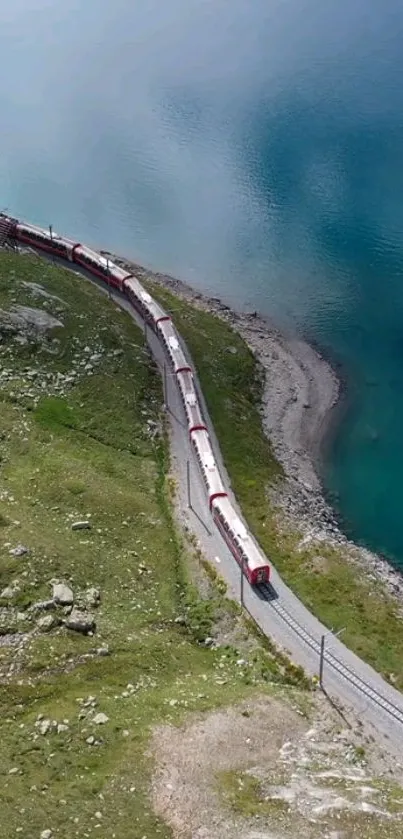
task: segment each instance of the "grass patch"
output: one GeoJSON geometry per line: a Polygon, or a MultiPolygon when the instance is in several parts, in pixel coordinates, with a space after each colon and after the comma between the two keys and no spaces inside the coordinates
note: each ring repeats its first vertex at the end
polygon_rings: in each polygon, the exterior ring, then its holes
{"type": "Polygon", "coordinates": [[[81,278],[34,257],[0,252],[0,308],[7,311],[14,304],[36,307],[58,318],[64,325],[43,335],[33,328],[29,333],[5,332],[0,343],[0,591],[14,585],[12,598],[0,600],[0,777],[2,792],[0,839],[16,835],[29,839],[50,828],[57,839],[94,835],[102,839],[170,837],[170,831],[153,813],[148,798],[150,767],[147,751],[150,727],[158,722],[179,722],[188,711],[205,710],[240,699],[276,680],[289,685],[280,665],[271,659],[269,680],[262,659],[240,668],[234,648],[207,649],[200,643],[212,630],[218,608],[223,609],[223,594],[203,602],[187,577],[187,553],[172,520],[170,499],[173,488],[167,477],[168,453],[161,415],[162,385],[143,343],[143,336],[130,319],[81,278]],[[48,614],[63,620],[63,608],[42,613],[31,607],[52,595],[51,579],[64,580],[73,590],[76,602],[85,604],[90,586],[100,590],[101,605],[93,610],[97,628],[94,637],[73,633],[60,626],[46,633],[38,630],[38,619],[48,614]],[[28,282],[39,283],[51,297],[35,296],[28,282]],[[77,520],[89,520],[92,529],[73,531],[71,525],[77,520]],[[93,717],[101,711],[109,719],[98,726],[93,717]],[[30,549],[20,556],[11,553],[20,544],[30,549]]]}
{"type": "Polygon", "coordinates": [[[316,563],[314,551],[299,552],[296,548],[297,539],[280,537],[274,521],[271,506],[266,496],[266,488],[283,474],[263,432],[260,410],[263,382],[258,365],[242,338],[226,323],[214,315],[191,306],[154,282],[147,281],[148,288],[172,314],[178,329],[186,341],[193,358],[233,488],[248,523],[263,549],[287,583],[308,607],[328,626],[337,630],[346,627],[343,639],[346,644],[387,678],[392,672],[397,687],[403,690],[403,624],[395,604],[378,584],[367,581],[360,571],[345,559],[341,550],[319,550],[326,561],[324,570],[316,563]]]}
{"type": "Polygon", "coordinates": [[[218,788],[225,802],[237,813],[246,817],[257,817],[277,816],[289,812],[289,805],[282,799],[264,795],[260,781],[255,777],[244,772],[239,772],[231,770],[220,773],[218,780],[218,788]]]}

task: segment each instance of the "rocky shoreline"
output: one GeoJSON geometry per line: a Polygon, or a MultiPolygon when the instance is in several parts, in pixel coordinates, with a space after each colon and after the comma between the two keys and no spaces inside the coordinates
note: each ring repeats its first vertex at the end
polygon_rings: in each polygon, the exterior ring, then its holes
{"type": "Polygon", "coordinates": [[[403,577],[382,558],[369,550],[350,541],[341,530],[334,511],[326,500],[317,469],[322,442],[332,420],[332,413],[338,404],[341,392],[341,384],[333,368],[316,349],[296,335],[279,330],[274,323],[255,312],[238,314],[217,297],[206,297],[185,283],[168,275],[151,271],[133,262],[102,250],[101,252],[142,279],[148,279],[161,285],[195,306],[215,314],[230,324],[245,340],[265,372],[265,383],[262,407],[262,416],[265,429],[276,457],[284,469],[285,479],[271,494],[278,513],[278,522],[281,529],[300,534],[299,549],[321,544],[343,550],[344,558],[358,565],[367,578],[381,583],[398,604],[403,608],[403,577]]]}

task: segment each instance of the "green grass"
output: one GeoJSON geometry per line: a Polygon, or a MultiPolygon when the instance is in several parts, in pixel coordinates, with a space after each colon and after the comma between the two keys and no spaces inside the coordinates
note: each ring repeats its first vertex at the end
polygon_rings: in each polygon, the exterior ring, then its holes
{"type": "Polygon", "coordinates": [[[284,579],[307,606],[328,626],[337,630],[345,627],[343,641],[387,678],[392,672],[396,678],[396,686],[403,690],[403,622],[393,601],[377,583],[367,581],[360,571],[343,557],[342,550],[317,549],[326,561],[322,570],[314,561],[315,551],[296,551],[297,537],[281,537],[275,524],[266,489],[283,474],[263,431],[260,410],[263,382],[258,366],[245,342],[226,322],[181,300],[155,282],[148,281],[148,288],[173,315],[178,329],[185,339],[192,354],[234,491],[250,526],[262,547],[284,579]]]}
{"type": "Polygon", "coordinates": [[[260,781],[255,777],[244,772],[240,772],[229,770],[220,773],[218,780],[218,788],[226,804],[230,806],[235,812],[246,817],[265,817],[272,816],[276,817],[289,811],[289,806],[284,800],[264,795],[260,781]]]}
{"type": "Polygon", "coordinates": [[[147,753],[150,729],[155,723],[180,721],[188,711],[201,711],[236,701],[256,691],[272,691],[274,682],[286,685],[303,684],[299,673],[289,672],[272,651],[256,650],[248,667],[237,666],[238,651],[232,647],[208,650],[199,643],[214,630],[218,616],[227,607],[222,586],[202,601],[187,573],[189,555],[172,521],[168,453],[161,412],[162,392],[160,379],[143,346],[143,336],[128,317],[82,279],[30,256],[0,252],[0,307],[7,310],[15,303],[47,309],[64,323],[45,338],[33,335],[26,344],[3,332],[0,349],[0,589],[19,581],[13,598],[0,604],[0,679],[0,767],[1,801],[0,839],[35,839],[48,827],[58,839],[95,834],[100,839],[169,837],[171,831],[153,814],[148,797],[151,763],[147,753]],[[74,634],[61,627],[45,634],[37,631],[37,614],[29,607],[51,595],[51,579],[66,580],[80,601],[90,585],[101,590],[101,606],[94,610],[97,627],[94,637],[74,634]],[[93,708],[82,705],[90,695],[110,720],[104,725],[93,725],[93,708]],[[25,282],[37,282],[60,300],[33,296],[25,282]],[[90,530],[72,531],[71,523],[86,518],[93,524],[90,530]],[[30,554],[16,558],[9,552],[20,542],[30,549],[30,554]],[[38,714],[53,723],[47,734],[40,733],[38,714]],[[16,646],[9,633],[25,640],[16,646]],[[53,721],[68,728],[57,731],[53,721]],[[98,654],[108,645],[110,655],[98,654]],[[93,736],[98,744],[86,743],[93,736]]]}

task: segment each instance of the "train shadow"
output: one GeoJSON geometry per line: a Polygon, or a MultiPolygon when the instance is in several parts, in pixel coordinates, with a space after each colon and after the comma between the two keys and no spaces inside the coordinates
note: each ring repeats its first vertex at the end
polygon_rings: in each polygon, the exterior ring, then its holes
{"type": "Polygon", "coordinates": [[[258,585],[254,587],[255,592],[259,599],[267,602],[271,602],[277,600],[279,596],[277,591],[271,583],[263,583],[265,584],[258,585]]]}

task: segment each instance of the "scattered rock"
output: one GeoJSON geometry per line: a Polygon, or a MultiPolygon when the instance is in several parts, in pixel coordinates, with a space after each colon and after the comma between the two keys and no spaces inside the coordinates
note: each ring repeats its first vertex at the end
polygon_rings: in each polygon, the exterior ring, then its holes
{"type": "Polygon", "coordinates": [[[91,523],[88,521],[80,521],[72,523],[71,528],[73,531],[85,529],[91,529],[91,523]]]}
{"type": "Polygon", "coordinates": [[[45,615],[38,619],[37,624],[38,628],[43,632],[48,632],[61,623],[60,619],[56,615],[51,614],[45,615]]]}
{"type": "Polygon", "coordinates": [[[65,723],[59,723],[57,726],[57,733],[60,734],[64,732],[68,731],[69,726],[65,723]]]}
{"type": "Polygon", "coordinates": [[[7,587],[1,592],[0,597],[1,599],[10,600],[14,598],[16,594],[20,591],[20,587],[18,583],[14,581],[14,583],[7,587]]]}
{"type": "Polygon", "coordinates": [[[30,611],[46,611],[53,610],[56,608],[56,604],[54,600],[50,599],[51,600],[41,601],[34,604],[30,607],[30,611]]]}
{"type": "Polygon", "coordinates": [[[95,743],[95,737],[91,735],[87,738],[86,739],[86,743],[90,745],[94,745],[95,743]]]}
{"type": "Polygon", "coordinates": [[[42,332],[58,327],[62,327],[63,323],[52,316],[47,312],[43,310],[20,305],[14,305],[11,312],[6,313],[14,322],[19,328],[31,329],[42,332]]]}
{"type": "Polygon", "coordinates": [[[93,723],[97,725],[105,724],[109,721],[109,717],[105,714],[101,712],[97,714],[96,714],[94,718],[93,719],[93,723]]]}
{"type": "Polygon", "coordinates": [[[14,556],[19,557],[24,555],[29,554],[29,549],[23,545],[19,543],[16,547],[10,550],[10,554],[14,556]]]}
{"type": "Polygon", "coordinates": [[[42,831],[40,835],[40,839],[52,839],[53,834],[51,829],[46,829],[42,831]]]}
{"type": "Polygon", "coordinates": [[[101,656],[105,657],[110,655],[109,647],[106,644],[106,646],[98,648],[97,649],[96,651],[99,656],[101,656]]]}
{"type": "Polygon", "coordinates": [[[186,617],[182,616],[178,616],[174,619],[174,623],[182,626],[186,626],[187,622],[187,621],[186,617]]]}
{"type": "Polygon", "coordinates": [[[71,613],[66,619],[65,624],[66,628],[75,631],[87,634],[95,631],[96,625],[95,621],[92,615],[86,613],[75,608],[74,608],[71,613]]]}
{"type": "Polygon", "coordinates": [[[96,587],[92,587],[87,590],[86,595],[86,600],[89,606],[96,608],[100,604],[101,596],[100,592],[96,587]]]}
{"type": "Polygon", "coordinates": [[[48,733],[51,727],[51,721],[48,719],[44,719],[39,721],[39,725],[38,726],[40,733],[44,736],[48,733]]]}
{"type": "Polygon", "coordinates": [[[73,604],[74,597],[72,589],[67,585],[63,583],[53,584],[53,599],[56,603],[64,606],[73,604]]]}

